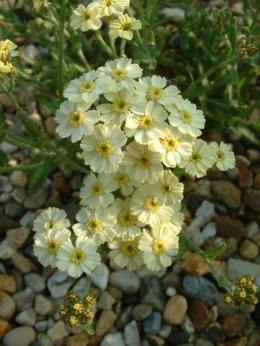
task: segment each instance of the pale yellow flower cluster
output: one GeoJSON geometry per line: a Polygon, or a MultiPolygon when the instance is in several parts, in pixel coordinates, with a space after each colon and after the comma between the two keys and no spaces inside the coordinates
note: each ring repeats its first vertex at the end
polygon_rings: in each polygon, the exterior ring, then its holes
{"type": "Polygon", "coordinates": [[[12,80],[16,75],[16,70],[14,66],[13,66],[11,62],[12,58],[20,54],[16,51],[15,50],[17,47],[14,43],[7,39],[7,40],[3,41],[0,41],[0,84],[1,84],[6,80],[10,79],[12,80]]]}

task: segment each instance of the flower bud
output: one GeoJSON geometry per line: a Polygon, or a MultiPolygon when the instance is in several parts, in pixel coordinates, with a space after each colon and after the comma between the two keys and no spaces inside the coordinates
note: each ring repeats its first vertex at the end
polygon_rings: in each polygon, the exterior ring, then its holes
{"type": "Polygon", "coordinates": [[[241,37],[239,40],[238,39],[236,44],[238,48],[242,48],[245,47],[246,43],[246,41],[245,37],[241,37]]]}
{"type": "Polygon", "coordinates": [[[67,325],[69,325],[71,327],[75,327],[79,325],[79,321],[77,317],[72,315],[70,315],[66,321],[67,325]]]}
{"type": "Polygon", "coordinates": [[[88,309],[87,309],[85,310],[84,310],[81,316],[81,317],[80,321],[82,325],[91,325],[94,317],[94,312],[92,310],[88,309]]]}
{"type": "Polygon", "coordinates": [[[217,20],[219,20],[221,15],[221,13],[222,11],[218,9],[214,9],[213,13],[213,17],[217,20]]]}
{"type": "Polygon", "coordinates": [[[247,50],[244,48],[240,48],[242,49],[239,49],[237,53],[238,57],[243,58],[247,56],[247,50]]]}
{"type": "Polygon", "coordinates": [[[236,278],[234,284],[235,282],[235,285],[241,288],[244,288],[242,287],[246,286],[247,282],[246,277],[242,277],[240,276],[236,278]]]}
{"type": "MultiPolygon", "coordinates": [[[[252,37],[250,37],[246,39],[246,46],[249,47],[254,43],[254,38],[252,37]]],[[[249,274],[248,276],[250,276],[249,274]]]]}
{"type": "Polygon", "coordinates": [[[71,309],[71,313],[75,315],[78,315],[82,313],[84,309],[83,305],[82,304],[77,302],[78,303],[73,304],[72,308],[71,309]]]}
{"type": "Polygon", "coordinates": [[[83,305],[88,308],[89,308],[93,307],[96,303],[96,300],[93,295],[88,295],[84,297],[82,301],[83,305]]]}
{"type": "Polygon", "coordinates": [[[233,296],[231,294],[226,294],[228,295],[225,295],[223,300],[225,301],[223,302],[229,305],[232,304],[232,303],[234,300],[233,296]]]}
{"type": "Polygon", "coordinates": [[[245,287],[245,288],[248,294],[255,294],[257,291],[257,286],[254,284],[250,284],[246,286],[245,287]]]}
{"type": "Polygon", "coordinates": [[[226,8],[224,12],[225,14],[225,16],[227,20],[232,18],[232,13],[229,8],[226,8]]]}
{"type": "Polygon", "coordinates": [[[244,299],[239,298],[235,298],[234,301],[235,305],[241,307],[244,303],[244,299]]]}
{"type": "Polygon", "coordinates": [[[245,299],[245,298],[247,295],[247,293],[245,289],[241,288],[236,288],[234,292],[234,297],[238,299],[245,299]]]}
{"type": "Polygon", "coordinates": [[[255,45],[252,45],[248,48],[247,49],[248,56],[252,57],[258,54],[258,48],[255,47],[255,45]]]}
{"type": "Polygon", "coordinates": [[[79,302],[80,298],[78,293],[75,291],[71,291],[67,294],[66,299],[66,300],[71,301],[69,302],[74,303],[79,302]]]}
{"type": "Polygon", "coordinates": [[[60,304],[58,308],[58,312],[62,317],[63,315],[63,317],[68,315],[69,314],[69,310],[70,310],[68,306],[65,304],[61,304],[61,306],[60,304]]]}
{"type": "Polygon", "coordinates": [[[258,304],[258,299],[253,295],[248,295],[245,299],[245,303],[249,305],[254,305],[258,304]]]}

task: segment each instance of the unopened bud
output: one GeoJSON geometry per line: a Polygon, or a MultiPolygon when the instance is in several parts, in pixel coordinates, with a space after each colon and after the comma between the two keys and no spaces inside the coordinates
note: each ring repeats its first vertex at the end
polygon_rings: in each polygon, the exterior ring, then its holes
{"type": "Polygon", "coordinates": [[[66,322],[68,326],[69,325],[71,327],[75,327],[79,325],[79,321],[77,317],[72,315],[70,315],[67,320],[66,322]]]}
{"type": "Polygon", "coordinates": [[[95,300],[94,296],[90,295],[88,295],[84,297],[82,301],[82,303],[83,303],[85,307],[89,308],[93,307],[96,303],[96,298],[95,300]]]}
{"type": "Polygon", "coordinates": [[[257,291],[257,286],[254,284],[250,284],[246,286],[245,287],[245,288],[247,292],[247,293],[251,294],[255,294],[257,291]]]}
{"type": "Polygon", "coordinates": [[[252,45],[248,48],[247,49],[248,56],[252,57],[258,54],[258,48],[255,47],[255,45],[252,45]]]}
{"type": "Polygon", "coordinates": [[[228,19],[232,18],[232,13],[229,8],[226,8],[224,12],[226,17],[226,19],[228,19]]]}
{"type": "Polygon", "coordinates": [[[80,321],[82,325],[91,325],[94,317],[94,312],[91,310],[89,309],[85,309],[87,310],[84,310],[81,316],[81,320],[80,321]]]}
{"type": "Polygon", "coordinates": [[[254,278],[250,275],[246,275],[245,277],[247,281],[247,285],[248,284],[252,283],[253,279],[254,278]]]}
{"type": "Polygon", "coordinates": [[[241,307],[244,303],[244,299],[239,298],[235,298],[234,301],[235,305],[241,307]]]}
{"type": "Polygon", "coordinates": [[[251,46],[254,42],[254,38],[252,37],[248,38],[246,40],[246,45],[247,47],[251,46]]]}
{"type": "Polygon", "coordinates": [[[240,48],[242,49],[239,49],[237,53],[238,57],[243,58],[247,56],[247,50],[244,48],[240,48]]]}
{"type": "Polygon", "coordinates": [[[258,304],[258,299],[253,295],[248,295],[245,299],[245,303],[249,305],[254,305],[258,304]]]}
{"type": "Polygon", "coordinates": [[[246,277],[242,277],[240,276],[236,278],[234,284],[235,282],[235,285],[240,287],[241,288],[245,286],[246,286],[247,282],[246,277]]]}
{"type": "Polygon", "coordinates": [[[213,13],[213,17],[217,20],[219,20],[221,15],[221,13],[222,11],[218,9],[214,9],[213,13]]]}
{"type": "Polygon", "coordinates": [[[238,39],[236,44],[238,48],[244,48],[246,44],[246,40],[245,37],[241,37],[239,40],[238,39]]]}
{"type": "Polygon", "coordinates": [[[232,304],[232,303],[234,300],[232,295],[228,294],[224,296],[224,303],[228,304],[228,305],[232,304]]]}
{"type": "Polygon", "coordinates": [[[84,309],[83,305],[80,303],[77,303],[73,304],[73,305],[71,309],[71,313],[75,315],[78,315],[82,313],[84,309]]]}
{"type": "Polygon", "coordinates": [[[246,291],[244,291],[246,290],[242,288],[238,288],[236,289],[235,289],[234,293],[234,297],[240,299],[244,299],[247,295],[246,291]]]}
{"type": "Polygon", "coordinates": [[[80,298],[78,293],[75,291],[71,291],[67,294],[66,299],[66,300],[71,301],[69,302],[74,303],[79,302],[80,298]]]}
{"type": "Polygon", "coordinates": [[[67,305],[63,304],[61,304],[58,308],[58,313],[62,316],[64,317],[68,315],[69,313],[69,307],[67,305]]]}

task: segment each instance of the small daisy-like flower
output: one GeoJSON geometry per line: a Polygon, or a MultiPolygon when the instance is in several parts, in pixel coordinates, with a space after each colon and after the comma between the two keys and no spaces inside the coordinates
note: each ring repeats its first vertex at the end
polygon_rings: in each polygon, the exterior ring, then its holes
{"type": "Polygon", "coordinates": [[[56,267],[56,256],[58,251],[60,247],[63,242],[70,239],[71,232],[66,229],[61,230],[50,230],[49,232],[41,233],[36,233],[34,243],[34,253],[38,258],[40,263],[45,267],[51,265],[53,268],[56,267]]]}
{"type": "Polygon", "coordinates": [[[198,139],[195,143],[192,153],[189,158],[183,158],[183,159],[179,165],[181,168],[185,168],[185,172],[191,175],[193,175],[199,178],[200,178],[206,175],[207,170],[214,164],[214,156],[208,144],[204,141],[200,139],[198,139]]]}
{"type": "Polygon", "coordinates": [[[117,184],[111,175],[103,174],[99,174],[97,178],[91,171],[90,175],[85,178],[84,183],[84,187],[80,191],[80,196],[81,200],[80,205],[87,206],[92,209],[100,208],[109,206],[115,198],[111,192],[117,190],[117,184]]]}
{"type": "Polygon", "coordinates": [[[137,182],[134,182],[126,172],[124,167],[119,166],[118,172],[114,173],[113,177],[116,183],[118,184],[118,188],[123,196],[129,196],[133,191],[133,186],[137,186],[136,185],[137,182]]]}
{"type": "Polygon", "coordinates": [[[83,135],[90,135],[93,131],[93,125],[99,121],[99,113],[94,110],[87,111],[91,105],[83,102],[76,104],[70,101],[65,101],[60,105],[60,109],[58,110],[54,119],[59,125],[56,129],[61,138],[65,138],[71,136],[71,142],[73,143],[81,139],[82,139],[83,135]]]}
{"type": "Polygon", "coordinates": [[[73,13],[71,17],[70,24],[74,30],[76,30],[80,28],[83,32],[90,30],[97,30],[101,27],[102,23],[100,19],[99,10],[99,5],[96,3],[92,3],[86,7],[83,5],[78,5],[77,9],[72,11],[74,12],[73,13]]]}
{"type": "Polygon", "coordinates": [[[85,236],[93,240],[97,246],[105,242],[111,242],[115,236],[115,232],[114,228],[116,223],[116,219],[114,215],[111,214],[108,210],[104,208],[100,208],[95,210],[93,210],[86,208],[82,208],[76,216],[76,221],[80,222],[72,226],[74,232],[78,237],[85,236]]]}
{"type": "Polygon", "coordinates": [[[162,230],[167,229],[174,233],[174,234],[178,234],[181,231],[185,216],[184,213],[180,212],[181,208],[181,204],[177,202],[174,204],[169,206],[172,208],[173,212],[173,214],[170,220],[165,221],[162,225],[161,223],[162,229],[162,230]]]}
{"type": "Polygon", "coordinates": [[[121,90],[125,88],[131,91],[134,86],[136,82],[133,78],[138,78],[142,76],[142,70],[138,64],[131,64],[132,60],[123,57],[116,60],[106,62],[104,66],[98,68],[98,70],[102,76],[107,76],[109,79],[108,83],[111,92],[116,92],[121,90]]]}
{"type": "Polygon", "coordinates": [[[108,174],[117,171],[120,163],[124,155],[121,149],[121,147],[125,144],[127,139],[123,131],[121,131],[119,127],[113,126],[107,126],[100,124],[95,126],[92,134],[87,137],[83,137],[83,139],[80,146],[83,151],[82,155],[85,161],[85,164],[90,165],[92,171],[100,173],[101,172],[108,174]]]}
{"type": "Polygon", "coordinates": [[[94,270],[100,263],[101,258],[97,251],[97,247],[95,243],[90,239],[86,237],[77,237],[75,247],[72,243],[71,240],[67,240],[62,243],[57,253],[57,258],[56,265],[60,271],[67,271],[70,276],[75,277],[79,277],[83,272],[87,274],[91,274],[94,270]]]}
{"type": "Polygon", "coordinates": [[[142,26],[140,20],[136,20],[135,18],[131,18],[128,14],[124,14],[119,16],[118,17],[118,18],[114,20],[110,23],[109,30],[109,36],[113,39],[115,39],[119,37],[128,40],[132,40],[133,36],[133,30],[140,30],[142,26]]]}
{"type": "Polygon", "coordinates": [[[33,230],[36,232],[47,232],[51,230],[62,230],[67,228],[70,226],[70,222],[67,218],[66,220],[67,215],[64,211],[54,207],[49,207],[49,208],[42,212],[35,220],[33,224],[33,230]]]}
{"type": "Polygon", "coordinates": [[[214,156],[216,166],[222,171],[227,171],[225,170],[231,169],[235,167],[235,156],[229,145],[222,142],[221,142],[219,146],[216,142],[212,142],[208,144],[214,156]]]}
{"type": "Polygon", "coordinates": [[[167,81],[165,77],[162,77],[154,75],[151,77],[145,77],[139,80],[135,85],[136,90],[136,94],[140,96],[141,98],[145,98],[149,101],[157,102],[163,105],[169,105],[177,102],[181,97],[179,94],[180,92],[176,86],[170,86],[166,87],[167,81]]]}
{"type": "Polygon", "coordinates": [[[130,209],[130,203],[131,199],[127,197],[124,201],[118,198],[112,203],[110,210],[111,213],[115,216],[117,220],[117,224],[115,226],[116,237],[120,237],[121,238],[125,241],[129,240],[133,240],[133,239],[141,234],[141,230],[140,227],[145,225],[141,223],[138,220],[137,216],[133,214],[132,213],[130,209]]]}
{"type": "Polygon", "coordinates": [[[126,173],[132,178],[139,182],[143,183],[146,181],[152,184],[158,180],[160,174],[163,170],[163,167],[161,163],[162,159],[162,153],[157,153],[150,151],[146,145],[142,145],[134,141],[126,147],[126,152],[124,153],[124,157],[122,161],[121,165],[125,167],[126,173]]]}
{"type": "Polygon", "coordinates": [[[125,8],[129,7],[129,0],[94,0],[94,3],[98,3],[99,5],[99,15],[102,17],[106,16],[109,17],[113,15],[115,15],[117,16],[122,14],[125,9],[125,8]]]}
{"type": "Polygon", "coordinates": [[[173,213],[172,208],[158,202],[157,196],[155,194],[151,185],[145,184],[140,188],[135,191],[132,198],[130,202],[130,209],[132,212],[132,214],[137,216],[138,220],[144,224],[148,224],[153,227],[166,221],[170,219],[173,213]]]}
{"type": "Polygon", "coordinates": [[[8,40],[2,41],[0,41],[0,61],[1,59],[4,63],[12,61],[11,60],[11,58],[19,55],[19,52],[14,50],[18,47],[14,43],[7,39],[8,40]]]}
{"type": "Polygon", "coordinates": [[[88,103],[93,103],[98,99],[99,95],[103,93],[108,91],[109,87],[109,79],[104,77],[100,78],[100,73],[97,71],[89,71],[77,79],[72,80],[69,84],[65,90],[63,94],[68,100],[75,103],[79,102],[84,101],[88,103]]]}
{"type": "Polygon", "coordinates": [[[143,254],[138,248],[139,241],[140,237],[137,237],[132,240],[124,241],[120,239],[114,239],[112,243],[108,244],[108,245],[111,250],[109,253],[109,256],[115,264],[122,268],[126,266],[127,269],[131,271],[136,270],[142,266],[144,262],[143,261],[143,254]]]}
{"type": "Polygon", "coordinates": [[[166,125],[164,121],[165,121],[167,117],[167,113],[162,106],[156,104],[151,101],[150,100],[144,110],[143,114],[139,115],[133,114],[129,115],[126,120],[126,124],[124,128],[125,133],[129,137],[135,137],[136,142],[142,144],[146,144],[150,141],[158,138],[159,137],[163,136],[166,125]]]}
{"type": "Polygon", "coordinates": [[[181,133],[177,129],[165,124],[165,127],[163,135],[160,138],[152,140],[148,144],[149,149],[154,152],[158,152],[162,154],[163,158],[162,160],[164,164],[168,167],[172,167],[173,168],[180,164],[182,160],[189,157],[192,151],[193,141],[194,143],[193,137],[181,133]]]}
{"type": "Polygon", "coordinates": [[[164,170],[162,174],[160,175],[159,179],[155,184],[153,187],[154,192],[157,197],[159,203],[162,204],[170,205],[175,203],[176,202],[180,202],[183,198],[183,191],[184,187],[182,183],[180,183],[178,178],[169,170],[164,170]]]}
{"type": "Polygon", "coordinates": [[[197,137],[201,135],[201,129],[203,129],[205,125],[205,118],[202,111],[197,109],[195,104],[192,104],[189,100],[185,100],[181,98],[176,104],[164,107],[170,112],[169,118],[169,122],[172,126],[177,127],[180,132],[191,135],[193,137],[197,137]]]}
{"type": "Polygon", "coordinates": [[[140,239],[138,248],[145,253],[143,253],[144,262],[149,270],[158,271],[162,267],[169,267],[172,263],[171,257],[178,255],[178,237],[173,235],[171,231],[163,230],[163,232],[160,226],[159,227],[153,228],[151,232],[143,228],[143,233],[140,239]]]}

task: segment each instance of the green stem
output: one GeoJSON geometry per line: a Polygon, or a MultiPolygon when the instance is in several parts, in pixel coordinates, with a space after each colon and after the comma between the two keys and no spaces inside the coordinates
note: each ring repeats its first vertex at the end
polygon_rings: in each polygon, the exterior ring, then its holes
{"type": "Polygon", "coordinates": [[[114,59],[115,57],[112,51],[109,47],[105,42],[102,37],[99,31],[100,30],[96,30],[95,32],[98,40],[99,40],[103,48],[106,52],[110,58],[114,59]]]}
{"type": "Polygon", "coordinates": [[[83,296],[84,298],[87,294],[88,296],[90,286],[91,284],[92,277],[91,275],[87,275],[85,283],[83,290],[83,296]]]}
{"type": "Polygon", "coordinates": [[[27,74],[18,69],[17,68],[17,73],[22,77],[27,80],[31,82],[36,83],[40,85],[44,84],[43,83],[31,77],[27,74]]]}
{"type": "Polygon", "coordinates": [[[62,0],[61,15],[61,17],[59,27],[59,33],[58,52],[58,88],[60,101],[62,101],[63,95],[63,61],[64,41],[64,27],[66,15],[66,0],[62,0]]]}
{"type": "MultiPolygon", "coordinates": [[[[143,45],[143,43],[139,30],[135,30],[134,33],[134,34],[137,38],[138,44],[141,48],[143,45]]],[[[130,7],[127,9],[126,10],[128,14],[131,18],[134,18],[134,16],[131,8],[130,7]]]]}
{"type": "Polygon", "coordinates": [[[254,16],[253,21],[250,28],[250,32],[252,32],[256,24],[260,14],[260,2],[259,2],[255,13],[254,16]]]}
{"type": "Polygon", "coordinates": [[[120,48],[120,57],[123,57],[125,55],[125,51],[126,39],[122,39],[121,45],[120,48]]]}
{"type": "Polygon", "coordinates": [[[110,38],[110,43],[111,49],[116,58],[117,58],[117,53],[115,44],[115,40],[110,38]]]}
{"type": "Polygon", "coordinates": [[[239,80],[237,69],[237,63],[234,67],[234,81],[235,87],[237,98],[238,104],[241,109],[243,107],[241,97],[240,92],[238,88],[239,80]]]}
{"type": "Polygon", "coordinates": [[[82,51],[82,50],[81,48],[78,52],[78,54],[85,68],[89,71],[90,71],[92,70],[90,65],[89,64],[82,51]]]}
{"type": "Polygon", "coordinates": [[[4,137],[3,139],[2,137],[2,140],[8,143],[18,147],[19,148],[23,148],[27,150],[35,150],[35,148],[21,142],[16,141],[16,140],[4,137]]]}
{"type": "Polygon", "coordinates": [[[183,96],[183,98],[187,97],[187,96],[191,90],[195,87],[205,78],[209,76],[213,73],[217,71],[230,64],[237,63],[240,58],[236,56],[233,57],[216,66],[214,66],[210,69],[204,73],[189,86],[184,92],[182,96],[183,96]]]}
{"type": "Polygon", "coordinates": [[[37,169],[45,164],[44,162],[40,162],[35,164],[23,166],[16,166],[0,167],[0,173],[6,172],[21,171],[33,170],[37,169]]]}

